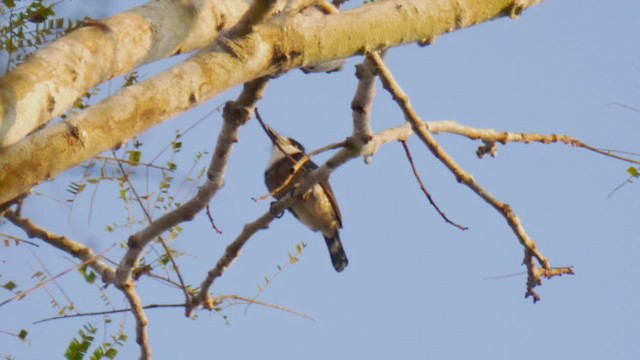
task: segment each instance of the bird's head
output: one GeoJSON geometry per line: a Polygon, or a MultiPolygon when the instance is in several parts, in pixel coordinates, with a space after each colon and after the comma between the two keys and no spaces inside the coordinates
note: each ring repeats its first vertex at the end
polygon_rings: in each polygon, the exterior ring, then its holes
{"type": "Polygon", "coordinates": [[[276,162],[288,155],[293,155],[303,153],[305,152],[305,148],[297,141],[291,138],[286,137],[281,135],[268,125],[265,125],[265,129],[273,144],[272,151],[272,156],[268,166],[269,167],[276,162]]]}

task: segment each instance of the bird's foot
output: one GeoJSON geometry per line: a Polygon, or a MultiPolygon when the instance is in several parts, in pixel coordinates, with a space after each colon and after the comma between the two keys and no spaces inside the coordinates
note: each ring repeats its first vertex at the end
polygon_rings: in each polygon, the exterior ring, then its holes
{"type": "Polygon", "coordinates": [[[284,211],[281,211],[276,213],[273,208],[276,202],[277,201],[274,201],[270,203],[270,213],[276,218],[280,218],[284,215],[284,211]]]}

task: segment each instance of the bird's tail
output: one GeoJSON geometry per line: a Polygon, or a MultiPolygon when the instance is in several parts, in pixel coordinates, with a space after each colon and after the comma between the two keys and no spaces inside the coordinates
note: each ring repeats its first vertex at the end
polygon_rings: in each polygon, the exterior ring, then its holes
{"type": "Polygon", "coordinates": [[[339,272],[343,271],[348,265],[348,260],[345,252],[340,240],[339,233],[336,232],[335,237],[331,238],[324,236],[330,255],[333,266],[336,271],[339,272]]]}

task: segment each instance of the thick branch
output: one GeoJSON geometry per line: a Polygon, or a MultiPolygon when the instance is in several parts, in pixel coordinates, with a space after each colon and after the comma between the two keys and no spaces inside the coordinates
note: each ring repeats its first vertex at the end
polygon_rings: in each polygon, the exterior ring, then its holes
{"type": "MultiPolygon", "coordinates": [[[[0,204],[5,203],[45,180],[56,176],[65,170],[77,165],[106,150],[110,149],[160,123],[216,96],[234,86],[265,75],[280,73],[289,69],[353,56],[374,49],[381,49],[416,41],[425,42],[447,32],[513,13],[513,8],[523,9],[540,1],[495,0],[491,1],[469,0],[463,3],[453,0],[393,0],[366,4],[359,8],[342,13],[320,16],[316,13],[274,17],[265,23],[254,27],[255,31],[247,36],[231,39],[220,39],[220,44],[147,81],[125,88],[115,95],[77,115],[68,121],[48,127],[19,142],[0,150],[0,204]]],[[[9,118],[2,121],[14,122],[18,110],[15,106],[16,95],[8,94],[10,100],[0,114],[9,118]]]]}
{"type": "Polygon", "coordinates": [[[97,85],[146,64],[174,55],[200,49],[210,44],[222,29],[231,27],[248,7],[244,1],[194,1],[158,0],[104,20],[92,20],[84,27],[56,41],[32,55],[12,72],[0,80],[0,148],[16,142],[35,129],[69,109],[78,98],[97,85]]]}

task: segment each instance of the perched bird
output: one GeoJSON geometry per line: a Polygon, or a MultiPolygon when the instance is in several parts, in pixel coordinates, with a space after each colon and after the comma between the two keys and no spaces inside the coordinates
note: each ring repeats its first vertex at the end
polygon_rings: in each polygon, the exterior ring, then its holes
{"type": "MultiPolygon", "coordinates": [[[[303,195],[302,199],[288,209],[296,218],[313,231],[321,231],[327,244],[333,266],[337,272],[341,272],[348,264],[348,260],[340,240],[339,231],[342,226],[341,214],[334,194],[328,181],[324,180],[314,185],[308,192],[303,195]]],[[[269,192],[279,188],[290,175],[296,162],[305,156],[305,149],[300,143],[293,139],[284,137],[267,125],[263,125],[273,143],[272,155],[265,171],[265,182],[269,192]]],[[[313,161],[309,160],[290,183],[289,189],[294,188],[305,175],[318,167],[313,161]]],[[[283,191],[273,196],[277,199],[282,198],[287,192],[283,191]]]]}

